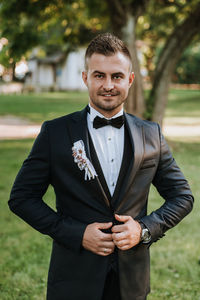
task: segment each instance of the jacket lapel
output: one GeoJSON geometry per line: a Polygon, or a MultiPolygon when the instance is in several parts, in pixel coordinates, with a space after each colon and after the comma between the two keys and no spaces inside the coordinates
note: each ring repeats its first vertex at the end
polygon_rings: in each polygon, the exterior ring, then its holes
{"type": "Polygon", "coordinates": [[[134,149],[134,155],[132,160],[130,157],[130,165],[127,173],[125,177],[123,182],[122,187],[120,190],[118,199],[116,205],[115,203],[115,207],[118,211],[122,207],[125,202],[126,202],[129,191],[130,188],[133,183],[135,177],[138,170],[139,169],[144,157],[144,136],[143,127],[140,123],[135,117],[128,115],[130,114],[125,114],[125,117],[127,129],[129,134],[132,147],[133,151],[134,149]]]}
{"type": "Polygon", "coordinates": [[[72,113],[70,120],[68,120],[67,127],[72,143],[72,145],[76,142],[80,140],[82,140],[83,141],[87,157],[89,157],[89,142],[87,134],[87,108],[86,108],[81,111],[73,114],[72,113]]]}
{"type": "MultiPolygon", "coordinates": [[[[90,150],[89,139],[89,135],[87,125],[87,106],[86,108],[79,112],[72,114],[71,118],[67,125],[67,127],[72,143],[72,147],[75,142],[82,140],[84,144],[86,155],[90,161],[91,162],[92,162],[90,150]]],[[[98,176],[94,178],[96,179],[90,179],[94,182],[96,191],[98,191],[100,195],[99,199],[103,199],[104,203],[107,207],[111,206],[108,198],[106,194],[98,177],[98,176]]],[[[81,173],[80,171],[80,176],[84,176],[82,171],[81,173]]],[[[84,183],[87,184],[87,181],[84,183]]]]}

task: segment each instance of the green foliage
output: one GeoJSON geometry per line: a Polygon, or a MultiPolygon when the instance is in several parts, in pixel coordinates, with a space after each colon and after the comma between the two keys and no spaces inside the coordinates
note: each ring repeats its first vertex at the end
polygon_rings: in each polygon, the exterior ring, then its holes
{"type": "MultiPolygon", "coordinates": [[[[154,0],[149,1],[147,8],[146,13],[139,17],[136,29],[137,38],[145,42],[141,45],[141,50],[144,57],[143,63],[148,70],[152,83],[154,79],[154,73],[157,65],[158,59],[163,47],[166,45],[166,42],[169,37],[175,30],[189,15],[195,8],[199,1],[197,0],[188,1],[182,0],[169,1],[159,0],[160,1],[154,0]]],[[[192,60],[198,63],[196,57],[192,60]]]]}
{"type": "MultiPolygon", "coordinates": [[[[8,43],[6,51],[0,53],[0,56],[7,56],[8,60],[11,58],[15,62],[21,59],[22,56],[27,54],[34,47],[39,46],[43,48],[47,54],[57,51],[62,51],[67,52],[78,46],[86,43],[97,33],[101,31],[106,24],[106,18],[102,16],[101,22],[98,18],[88,17],[88,11],[86,6],[84,0],[75,1],[57,0],[52,0],[48,1],[38,0],[19,1],[15,0],[9,1],[5,0],[1,0],[0,5],[0,29],[1,37],[5,37],[8,39],[8,43]]],[[[2,64],[5,60],[5,58],[0,60],[2,64]]]]}
{"type": "Polygon", "coordinates": [[[187,48],[184,52],[178,64],[177,65],[173,80],[175,82],[186,84],[192,84],[194,83],[199,84],[200,82],[200,43],[195,43],[187,48]]]}
{"type": "MultiPolygon", "coordinates": [[[[123,26],[127,15],[137,10],[138,2],[134,0],[124,0],[116,5],[117,1],[83,0],[72,1],[66,0],[50,0],[46,1],[40,0],[14,0],[10,1],[4,0],[0,0],[0,37],[7,37],[8,43],[0,53],[0,63],[7,67],[12,63],[20,60],[22,56],[30,54],[30,52],[34,47],[38,46],[44,50],[43,53],[49,54],[61,51],[66,53],[78,46],[87,44],[96,34],[105,31],[112,31],[111,27],[112,22],[116,23],[116,18],[113,14],[113,11],[120,14],[123,20],[119,20],[119,26],[123,26]]],[[[199,0],[184,1],[186,0],[178,0],[174,1],[168,0],[150,1],[146,1],[146,5],[141,6],[143,10],[138,20],[136,30],[137,38],[144,41],[141,49],[144,57],[143,63],[148,70],[152,81],[158,57],[158,56],[166,40],[173,31],[189,14],[195,7],[199,0]]],[[[179,69],[181,71],[182,65],[179,69]]]]}

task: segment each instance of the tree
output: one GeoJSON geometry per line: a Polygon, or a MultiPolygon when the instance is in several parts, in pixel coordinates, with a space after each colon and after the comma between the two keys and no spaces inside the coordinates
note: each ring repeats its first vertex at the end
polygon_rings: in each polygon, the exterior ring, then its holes
{"type": "Polygon", "coordinates": [[[190,84],[200,84],[200,43],[195,40],[184,52],[179,61],[177,65],[176,70],[173,77],[173,82],[177,83],[190,84]]]}
{"type": "Polygon", "coordinates": [[[127,111],[131,112],[141,117],[144,113],[146,108],[145,106],[144,93],[141,75],[140,68],[140,64],[138,58],[136,44],[136,38],[137,40],[136,32],[136,28],[138,19],[141,15],[145,13],[148,2],[147,0],[125,1],[112,0],[108,0],[111,21],[114,33],[125,41],[129,49],[132,56],[133,62],[133,68],[135,75],[135,80],[134,85],[130,88],[129,96],[126,103],[126,107],[127,111]]]}
{"type": "Polygon", "coordinates": [[[200,5],[199,1],[193,1],[193,3],[190,2],[190,7],[186,6],[180,6],[176,3],[182,12],[185,11],[185,17],[181,23],[178,23],[174,29],[168,37],[162,50],[160,54],[157,62],[154,76],[153,85],[150,95],[149,102],[149,108],[150,114],[152,112],[152,120],[162,124],[165,109],[167,102],[169,88],[170,82],[176,66],[181,56],[185,49],[190,43],[196,34],[198,34],[200,29],[200,5]]]}
{"type": "Polygon", "coordinates": [[[128,101],[126,101],[126,107],[127,111],[131,112],[139,116],[143,115],[145,111],[145,102],[139,63],[136,46],[136,27],[138,18],[144,13],[148,2],[148,0],[122,0],[124,1],[116,0],[109,0],[105,1],[99,0],[86,0],[90,15],[94,15],[101,16],[106,14],[109,15],[110,23],[110,30],[117,36],[125,41],[129,49],[133,59],[133,67],[135,75],[134,86],[130,89],[129,94],[128,101]],[[98,10],[96,9],[98,6],[98,10]]]}
{"type": "Polygon", "coordinates": [[[6,37],[9,42],[0,54],[0,59],[2,54],[6,55],[15,62],[23,55],[38,44],[46,54],[60,50],[67,53],[78,45],[83,45],[89,41],[94,35],[101,32],[110,31],[126,41],[133,58],[133,64],[135,75],[135,82],[133,87],[130,92],[126,107],[128,111],[137,115],[162,123],[168,95],[169,85],[176,66],[183,52],[199,32],[200,26],[200,4],[199,0],[101,0],[27,0],[13,1],[0,0],[0,29],[2,36],[6,37]],[[146,51],[142,51],[146,61],[146,68],[148,68],[152,84],[152,89],[149,97],[145,103],[140,69],[140,65],[137,54],[136,40],[143,40],[145,45],[146,51]]]}
{"type": "Polygon", "coordinates": [[[180,0],[162,0],[154,1],[126,0],[122,1],[114,0],[107,0],[112,27],[115,34],[119,36],[127,42],[134,61],[134,70],[136,73],[136,82],[128,98],[127,107],[128,111],[140,116],[144,114],[148,118],[161,124],[164,116],[165,106],[166,108],[169,86],[170,82],[177,63],[184,50],[192,40],[195,35],[199,33],[200,25],[200,4],[198,0],[188,2],[180,0]],[[143,34],[139,35],[145,39],[151,37],[151,50],[155,53],[157,43],[161,40],[163,44],[152,78],[152,88],[149,99],[147,101],[147,107],[145,112],[145,106],[138,59],[137,57],[136,40],[138,37],[139,30],[137,32],[139,18],[145,16],[146,12],[149,26],[147,26],[148,32],[143,29],[143,34]]]}
{"type": "MultiPolygon", "coordinates": [[[[94,36],[94,33],[100,32],[103,26],[101,24],[98,18],[88,18],[87,9],[84,0],[75,1],[65,0],[14,0],[10,1],[4,0],[0,0],[0,31],[1,37],[5,37],[8,39],[8,43],[0,53],[0,63],[9,64],[9,61],[16,62],[20,60],[22,56],[29,54],[34,47],[39,46],[41,55],[49,54],[61,51],[66,53],[87,42],[94,36]]],[[[102,18],[106,27],[106,18],[102,17],[102,18]]]]}

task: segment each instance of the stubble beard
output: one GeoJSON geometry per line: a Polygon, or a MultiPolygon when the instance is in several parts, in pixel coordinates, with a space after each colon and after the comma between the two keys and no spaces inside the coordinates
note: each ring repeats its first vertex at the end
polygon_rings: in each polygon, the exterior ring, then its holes
{"type": "Polygon", "coordinates": [[[115,110],[123,104],[124,104],[124,103],[126,99],[118,101],[116,102],[118,103],[115,103],[109,104],[109,102],[107,103],[102,102],[104,101],[92,100],[91,98],[91,101],[95,106],[101,110],[106,112],[110,112],[115,110]]]}

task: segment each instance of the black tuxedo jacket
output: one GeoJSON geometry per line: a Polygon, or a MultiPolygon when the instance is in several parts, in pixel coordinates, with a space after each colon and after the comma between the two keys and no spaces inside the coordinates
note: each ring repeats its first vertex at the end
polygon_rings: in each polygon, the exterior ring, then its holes
{"type": "MultiPolygon", "coordinates": [[[[86,116],[87,109],[44,123],[28,157],[24,162],[22,167],[17,176],[12,189],[9,204],[11,210],[40,232],[49,235],[53,240],[53,247],[49,271],[47,300],[101,300],[106,275],[110,256],[103,257],[86,250],[81,246],[84,230],[89,223],[113,221],[113,213],[128,215],[143,222],[150,231],[152,237],[151,244],[163,236],[166,231],[177,224],[181,219],[191,211],[193,203],[193,198],[187,182],[174,160],[157,124],[139,119],[129,114],[125,114],[126,126],[131,148],[128,156],[123,159],[127,161],[125,172],[120,172],[121,177],[113,197],[110,202],[99,177],[85,181],[84,174],[74,161],[72,154],[73,143],[81,139],[84,143],[87,156],[91,160],[86,116]],[[165,201],[161,207],[147,216],[147,208],[149,189],[152,182],[165,201]],[[52,210],[42,199],[50,183],[54,187],[57,211],[52,210]]],[[[122,300],[138,300],[143,299],[150,289],[149,284],[149,245],[140,244],[126,251],[118,251],[120,284],[122,300]]]]}

